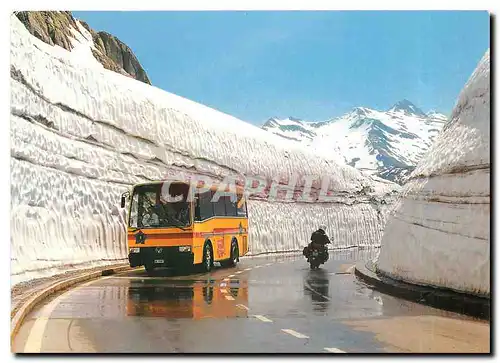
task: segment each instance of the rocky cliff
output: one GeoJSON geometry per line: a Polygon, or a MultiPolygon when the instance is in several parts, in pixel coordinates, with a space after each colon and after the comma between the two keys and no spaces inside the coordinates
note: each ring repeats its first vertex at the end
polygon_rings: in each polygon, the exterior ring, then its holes
{"type": "Polygon", "coordinates": [[[131,49],[117,38],[111,34],[101,31],[97,32],[90,28],[85,22],[75,19],[69,11],[20,11],[15,13],[17,17],[26,27],[30,33],[46,43],[59,46],[71,52],[75,47],[75,43],[80,39],[91,41],[92,54],[105,68],[124,75],[131,77],[147,84],[151,84],[148,76],[131,49]]]}

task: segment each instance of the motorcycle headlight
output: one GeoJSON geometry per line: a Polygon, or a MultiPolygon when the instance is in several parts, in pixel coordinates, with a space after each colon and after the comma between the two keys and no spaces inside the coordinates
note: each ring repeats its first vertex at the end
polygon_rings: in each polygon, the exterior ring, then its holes
{"type": "Polygon", "coordinates": [[[191,246],[179,246],[179,252],[190,252],[191,250],[191,246]]]}
{"type": "Polygon", "coordinates": [[[140,248],[130,248],[130,253],[140,253],[140,248]]]}

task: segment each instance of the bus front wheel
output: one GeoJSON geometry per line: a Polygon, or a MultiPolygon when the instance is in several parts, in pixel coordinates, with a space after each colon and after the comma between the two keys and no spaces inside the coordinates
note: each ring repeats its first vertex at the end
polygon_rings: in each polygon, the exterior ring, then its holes
{"type": "Polygon", "coordinates": [[[149,276],[153,276],[155,271],[155,269],[153,265],[151,264],[147,264],[143,267],[145,267],[146,272],[148,275],[149,276]]]}

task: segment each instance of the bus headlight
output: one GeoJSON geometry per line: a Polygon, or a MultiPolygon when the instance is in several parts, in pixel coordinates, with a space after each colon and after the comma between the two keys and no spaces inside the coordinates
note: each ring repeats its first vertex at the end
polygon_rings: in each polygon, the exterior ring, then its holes
{"type": "Polygon", "coordinates": [[[140,248],[130,248],[130,253],[140,253],[140,248]]]}
{"type": "Polygon", "coordinates": [[[179,252],[190,252],[191,250],[191,246],[179,246],[179,252]]]}

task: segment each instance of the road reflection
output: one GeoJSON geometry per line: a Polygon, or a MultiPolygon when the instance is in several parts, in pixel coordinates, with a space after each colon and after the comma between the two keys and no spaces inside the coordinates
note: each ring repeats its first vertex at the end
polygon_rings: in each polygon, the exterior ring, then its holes
{"type": "Polygon", "coordinates": [[[237,280],[222,284],[213,280],[201,281],[179,281],[157,280],[153,282],[131,282],[127,292],[128,297],[126,308],[126,316],[157,317],[162,317],[172,319],[191,319],[195,320],[207,318],[228,318],[247,317],[247,311],[244,307],[248,306],[248,287],[237,280]]]}
{"type": "Polygon", "coordinates": [[[316,270],[309,270],[306,274],[304,281],[304,293],[310,297],[313,303],[313,308],[315,311],[324,312],[328,310],[330,298],[329,295],[329,286],[330,282],[327,270],[320,268],[316,270]]]}

